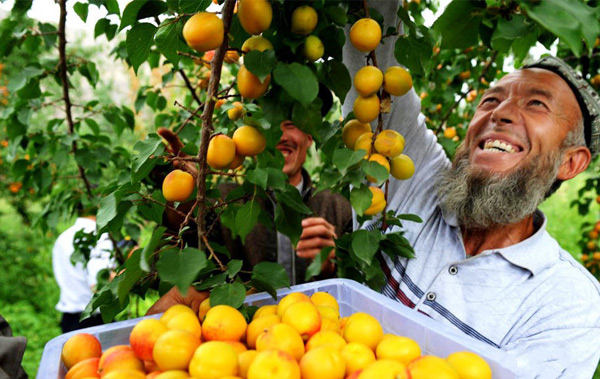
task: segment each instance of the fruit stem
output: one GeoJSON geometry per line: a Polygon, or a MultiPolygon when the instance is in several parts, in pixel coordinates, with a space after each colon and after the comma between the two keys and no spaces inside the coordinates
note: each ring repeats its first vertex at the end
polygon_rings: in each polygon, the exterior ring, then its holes
{"type": "Polygon", "coordinates": [[[385,183],[385,188],[384,197],[386,201],[385,205],[382,211],[382,218],[381,231],[386,231],[384,230],[388,227],[386,219],[386,211],[388,204],[387,200],[388,198],[389,182],[389,178],[388,178],[385,183]]]}
{"type": "Polygon", "coordinates": [[[186,86],[190,91],[193,97],[199,105],[203,104],[192,85],[188,78],[183,69],[179,69],[178,71],[182,77],[186,85],[186,86]]]}
{"type": "MultiPolygon", "coordinates": [[[[207,98],[202,115],[203,122],[201,132],[201,140],[197,157],[199,165],[197,184],[197,195],[198,213],[196,217],[198,240],[200,249],[206,248],[211,250],[206,237],[207,232],[206,230],[205,217],[207,209],[206,198],[206,177],[209,171],[207,163],[207,154],[209,141],[213,130],[212,119],[215,107],[215,99],[220,81],[223,63],[228,47],[228,37],[236,1],[234,0],[226,0],[222,9],[222,17],[225,37],[221,46],[215,50],[209,83],[207,93],[207,98]]],[[[222,263],[217,259],[212,251],[210,256],[215,256],[215,260],[223,267],[222,263]]]]}

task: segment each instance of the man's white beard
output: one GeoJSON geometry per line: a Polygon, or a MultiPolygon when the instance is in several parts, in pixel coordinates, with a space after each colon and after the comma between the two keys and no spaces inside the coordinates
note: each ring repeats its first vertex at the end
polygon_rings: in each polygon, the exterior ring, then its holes
{"type": "Polygon", "coordinates": [[[441,208],[447,214],[454,214],[462,228],[474,230],[485,230],[494,226],[514,224],[533,214],[549,192],[556,178],[563,156],[563,151],[551,153],[544,156],[539,156],[515,170],[507,174],[492,174],[488,172],[472,168],[469,159],[469,152],[463,143],[456,152],[452,167],[441,175],[437,183],[437,189],[441,208]]]}

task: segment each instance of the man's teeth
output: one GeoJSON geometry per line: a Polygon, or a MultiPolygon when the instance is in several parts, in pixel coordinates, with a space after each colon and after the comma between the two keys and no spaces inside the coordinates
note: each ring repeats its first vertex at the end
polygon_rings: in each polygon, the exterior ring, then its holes
{"type": "Polygon", "coordinates": [[[284,157],[290,155],[290,152],[285,150],[281,151],[281,152],[284,157]]]}
{"type": "Polygon", "coordinates": [[[514,153],[516,152],[515,148],[511,145],[505,143],[498,140],[492,140],[494,141],[489,141],[485,142],[484,146],[484,150],[486,150],[492,152],[499,152],[514,153]]]}

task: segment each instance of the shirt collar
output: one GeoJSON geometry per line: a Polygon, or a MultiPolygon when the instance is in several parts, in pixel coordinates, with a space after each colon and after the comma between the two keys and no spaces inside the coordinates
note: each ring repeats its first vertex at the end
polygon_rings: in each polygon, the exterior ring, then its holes
{"type": "MultiPolygon", "coordinates": [[[[540,210],[536,210],[534,217],[537,228],[536,232],[528,238],[516,244],[500,249],[494,249],[491,253],[497,253],[512,264],[527,270],[536,275],[555,262],[558,258],[558,252],[560,248],[557,242],[547,233],[546,228],[547,220],[544,214],[540,210]]],[[[443,213],[443,217],[446,223],[460,231],[456,215],[452,213],[443,213]]],[[[481,254],[490,254],[489,250],[488,252],[481,252],[481,254]]]]}
{"type": "Polygon", "coordinates": [[[513,264],[528,270],[535,276],[554,263],[559,257],[558,253],[560,248],[556,240],[549,235],[546,230],[547,219],[541,210],[536,210],[535,218],[539,220],[541,224],[535,233],[528,238],[516,244],[495,251],[508,261],[513,264]]]}

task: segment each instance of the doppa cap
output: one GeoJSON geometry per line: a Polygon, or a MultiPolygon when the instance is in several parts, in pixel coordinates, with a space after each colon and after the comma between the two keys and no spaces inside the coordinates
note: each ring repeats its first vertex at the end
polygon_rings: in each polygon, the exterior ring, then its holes
{"type": "Polygon", "coordinates": [[[600,152],[600,97],[597,93],[585,79],[570,66],[561,59],[551,56],[546,56],[534,62],[524,65],[523,68],[542,68],[553,72],[560,76],[569,86],[573,92],[578,102],[583,116],[584,126],[584,131],[586,144],[593,156],[600,152]]]}

